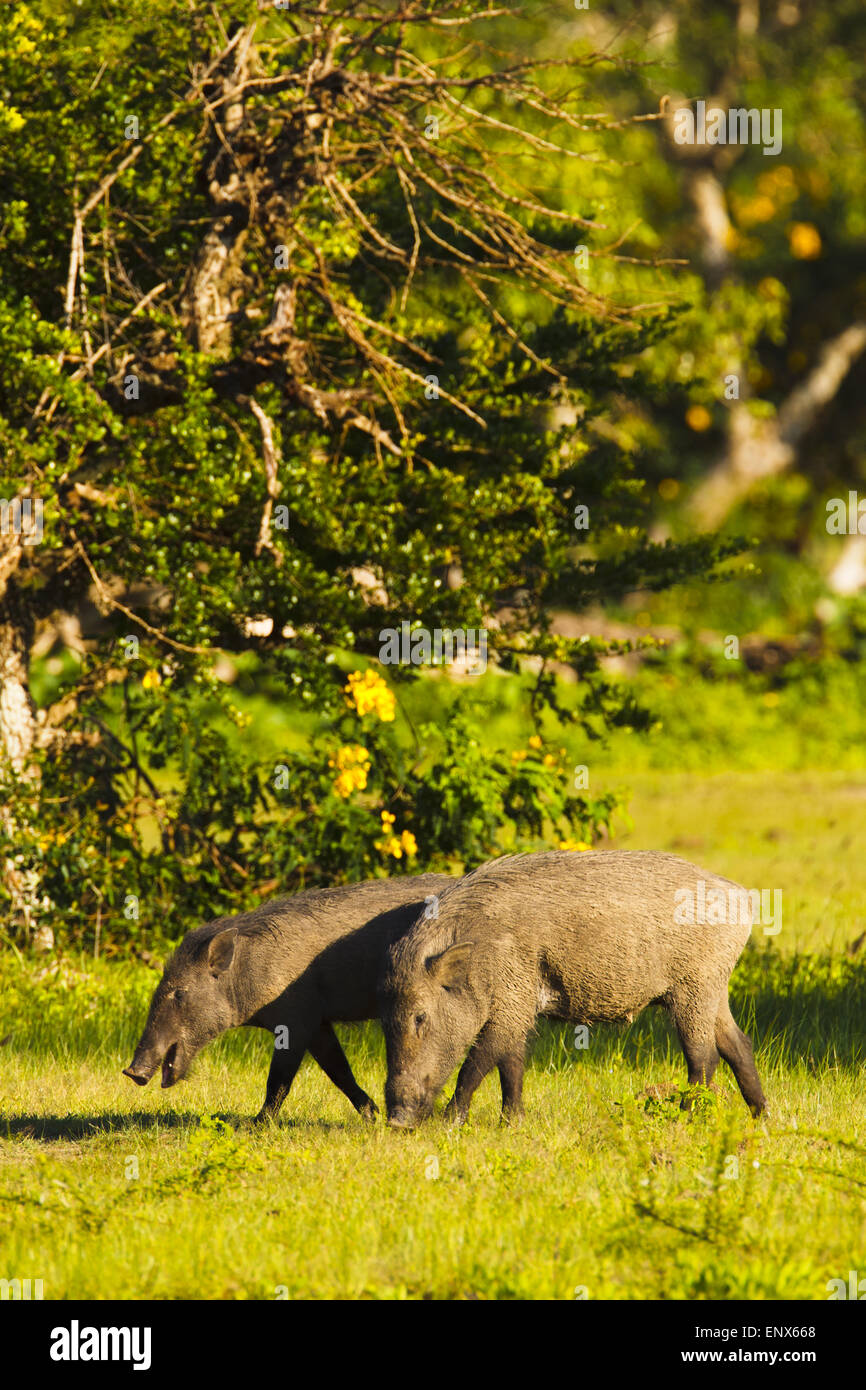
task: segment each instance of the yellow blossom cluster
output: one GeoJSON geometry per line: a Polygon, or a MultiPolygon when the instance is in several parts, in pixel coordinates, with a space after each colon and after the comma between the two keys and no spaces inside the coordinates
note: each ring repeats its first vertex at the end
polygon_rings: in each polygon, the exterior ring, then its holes
{"type": "Polygon", "coordinates": [[[372,711],[384,722],[394,721],[396,703],[394,695],[382,677],[369,668],[366,672],[354,672],[350,674],[345,691],[348,704],[354,707],[359,715],[363,716],[372,711]]]}
{"type": "Polygon", "coordinates": [[[335,758],[329,760],[329,767],[336,768],[337,774],[333,786],[334,793],[345,800],[356,790],[363,790],[367,784],[367,779],[370,768],[370,755],[362,745],[346,745],[337,750],[335,758]]]}
{"type": "Polygon", "coordinates": [[[572,851],[587,851],[592,848],[591,844],[583,841],[578,841],[570,838],[560,841],[558,845],[559,850],[572,851]]]}
{"type": "Polygon", "coordinates": [[[685,414],[685,420],[689,428],[696,432],[704,432],[712,426],[712,416],[707,408],[699,403],[689,407],[685,414]]]}
{"type": "Polygon", "coordinates": [[[70,838],[70,832],[56,831],[49,830],[37,838],[37,843],[40,850],[44,852],[52,843],[61,846],[70,838]]]}
{"type": "MultiPolygon", "coordinates": [[[[538,753],[543,747],[543,739],[538,735],[533,735],[528,738],[528,748],[515,750],[511,754],[511,760],[516,766],[530,756],[530,749],[538,753]]],[[[562,748],[557,756],[549,752],[544,755],[542,761],[544,767],[550,768],[555,767],[560,759],[566,755],[566,750],[562,748]]]]}
{"type": "Polygon", "coordinates": [[[788,229],[789,244],[793,257],[800,259],[816,259],[821,255],[822,243],[820,232],[812,223],[794,222],[788,229]]]}
{"type": "Polygon", "coordinates": [[[381,816],[383,839],[375,841],[375,848],[399,860],[405,854],[407,858],[413,858],[417,853],[417,842],[412,832],[404,829],[398,837],[393,831],[393,827],[396,817],[387,811],[382,811],[381,816]]]}

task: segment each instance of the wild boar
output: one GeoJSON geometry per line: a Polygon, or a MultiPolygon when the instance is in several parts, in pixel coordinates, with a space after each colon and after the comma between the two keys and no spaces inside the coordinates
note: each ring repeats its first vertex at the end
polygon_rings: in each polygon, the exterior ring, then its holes
{"type": "Polygon", "coordinates": [[[146,1026],[125,1075],[143,1086],[160,1066],[163,1089],[182,1079],[199,1050],[229,1027],[258,1026],[276,1034],[264,1103],[256,1120],[277,1116],[306,1050],[364,1118],[374,1119],[378,1108],[356,1082],[331,1023],[377,1017],[376,986],[389,944],[419,917],[427,899],[443,891],[454,879],[443,875],[430,874],[371,881],[332,889],[310,890],[265,904],[237,916],[218,919],[188,932],[167,964],[152,999],[146,1026]]]}
{"type": "Polygon", "coordinates": [[[380,1012],[386,1041],[388,1072],[385,1095],[389,1124],[408,1129],[432,1111],[434,1100],[456,1065],[465,1056],[446,1115],[464,1122],[477,1085],[496,1066],[500,1073],[503,1121],[521,1116],[525,1049],[537,1015],[587,1024],[631,1019],[649,1004],[663,1005],[674,1023],[687,1061],[689,1083],[710,1082],[721,1055],[731,1066],[745,1101],[756,1116],[766,1105],[749,1040],[732,1019],[728,1001],[728,979],[748,938],[752,920],[750,896],[732,882],[704,872],[675,855],[658,852],[541,852],[502,857],[451,883],[431,910],[391,946],[380,989],[380,1012]],[[700,910],[709,901],[731,905],[726,925],[711,925],[699,919],[721,915],[700,910]]]}

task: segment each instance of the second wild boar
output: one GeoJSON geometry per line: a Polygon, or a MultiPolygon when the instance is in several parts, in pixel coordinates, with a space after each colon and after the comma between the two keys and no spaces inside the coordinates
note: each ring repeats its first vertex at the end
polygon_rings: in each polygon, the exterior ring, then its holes
{"type": "Polygon", "coordinates": [[[188,932],[169,961],[151,1001],[147,1022],[126,1076],[143,1086],[160,1067],[163,1089],[182,1079],[196,1053],[228,1028],[242,1026],[263,1027],[276,1035],[264,1102],[257,1119],[276,1117],[307,1050],[359,1113],[372,1120],[378,1107],[356,1082],[331,1023],[376,1018],[376,983],[390,945],[423,912],[426,899],[442,892],[454,879],[430,874],[371,881],[330,889],[311,890],[269,902],[240,915],[218,919],[188,932]]]}
{"type": "Polygon", "coordinates": [[[432,1112],[435,1098],[458,1063],[465,1057],[447,1114],[463,1122],[477,1086],[494,1067],[499,1069],[504,1121],[522,1114],[522,1088],[527,1042],[538,1015],[585,1024],[630,1020],[649,1004],[662,1005],[670,1015],[685,1054],[689,1084],[709,1083],[721,1056],[731,1066],[744,1099],[755,1116],[766,1108],[750,1042],[730,1015],[728,981],[750,933],[752,918],[750,896],[736,885],[668,853],[627,851],[577,852],[566,851],[504,856],[453,882],[438,899],[438,913],[429,912],[392,946],[380,990],[380,1012],[386,1040],[388,1071],[385,1096],[389,1123],[407,1129],[432,1112]],[[712,897],[731,906],[723,926],[694,920],[720,913],[688,912],[688,902],[700,905],[712,897]]]}

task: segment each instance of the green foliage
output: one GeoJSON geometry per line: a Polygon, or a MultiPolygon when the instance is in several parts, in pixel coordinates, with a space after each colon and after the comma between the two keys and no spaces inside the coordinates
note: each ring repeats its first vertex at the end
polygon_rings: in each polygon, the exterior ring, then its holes
{"type": "Polygon", "coordinates": [[[502,849],[594,842],[609,832],[616,794],[574,795],[564,768],[606,738],[622,764],[765,763],[768,737],[788,767],[826,753],[852,766],[860,737],[855,668],[862,654],[856,605],[819,622],[822,496],[852,471],[863,432],[862,391],[840,393],[836,429],[732,512],[726,539],[695,534],[679,504],[728,437],[725,369],[741,361],[752,415],[772,420],[827,338],[861,312],[863,91],[848,46],[862,19],[857,4],[801,8],[783,33],[766,15],[746,53],[733,12],[643,3],[619,32],[616,14],[556,16],[542,6],[484,18],[468,6],[447,26],[421,4],[403,33],[384,8],[376,55],[366,44],[367,15],[346,5],[337,74],[307,82],[337,31],[301,3],[288,21],[242,0],[222,10],[35,2],[16,4],[0,41],[0,180],[11,192],[0,213],[0,494],[43,499],[45,539],[18,555],[0,610],[27,656],[35,625],[86,617],[86,658],[75,665],[61,637],[30,673],[41,736],[20,781],[5,766],[0,841],[55,930],[87,945],[132,943],[266,892],[415,868],[469,866],[502,849]],[[744,147],[714,166],[734,228],[724,275],[704,266],[687,180],[655,118],[661,96],[733,84],[739,101],[784,109],[784,156],[744,147]],[[378,654],[383,629],[402,624],[487,630],[499,680],[519,693],[492,700],[471,682],[454,688],[410,667],[388,671],[401,710],[393,727],[347,713],[344,676],[378,654]],[[682,628],[666,678],[651,658],[633,682],[612,677],[604,661],[632,645],[551,633],[553,609],[629,614],[639,602],[641,618],[682,628]],[[825,647],[755,675],[693,642],[707,626],[723,633],[806,631],[825,647]],[[226,321],[203,326],[195,281],[217,226],[227,245],[226,321]],[[252,36],[241,127],[228,121],[236,23],[252,36]],[[368,752],[367,783],[340,797],[330,763],[345,746],[368,752]],[[240,726],[250,709],[263,724],[285,717],[284,747],[240,726]],[[740,534],[760,543],[755,564],[734,569],[740,534]],[[243,691],[237,701],[215,674],[228,655],[243,691]],[[261,421],[271,426],[277,477],[269,481],[261,421]],[[383,80],[399,43],[407,84],[383,80]],[[138,375],[141,399],[125,398],[127,373],[138,375]],[[576,693],[556,680],[563,665],[578,677],[576,693]],[[50,84],[32,55],[51,52],[50,84]]]}
{"type": "MultiPolygon", "coordinates": [[[[461,29],[477,20],[470,6],[455,29],[419,4],[405,33],[385,7],[374,53],[366,11],[331,18],[295,5],[291,25],[244,2],[222,13],[167,4],[80,6],[20,3],[0,42],[0,87],[15,94],[0,155],[0,179],[15,190],[0,219],[0,328],[5,366],[0,385],[0,494],[36,496],[44,505],[44,540],[13,555],[0,616],[26,667],[35,625],[87,612],[86,658],[72,667],[60,636],[46,660],[61,676],[32,672],[40,734],[19,776],[4,757],[0,847],[14,866],[2,883],[20,934],[43,915],[71,940],[114,947],[261,894],[408,868],[470,866],[503,849],[592,842],[609,829],[617,797],[572,795],[555,718],[588,731],[648,725],[631,695],[606,679],[600,665],[607,644],[552,637],[549,612],[644,588],[656,591],[710,570],[737,547],[701,537],[683,544],[648,540],[646,497],[627,444],[593,428],[629,379],[652,381],[644,359],[677,322],[672,304],[636,304],[645,287],[624,277],[604,292],[584,286],[573,268],[574,237],[594,230],[593,160],[614,171],[621,125],[571,114],[548,68],[507,70],[483,39],[467,54],[461,29]],[[441,723],[421,709],[411,731],[351,723],[342,672],[378,654],[384,629],[486,629],[493,660],[515,683],[530,658],[540,665],[529,712],[555,716],[544,748],[490,744],[471,687],[459,690],[441,723]],[[240,713],[215,675],[219,653],[251,657],[268,699],[319,723],[313,741],[278,754],[283,779],[236,734],[240,713]],[[343,797],[332,765],[343,748],[364,747],[370,777],[343,797]],[[565,710],[549,666],[566,662],[581,678],[581,700],[565,710]],[[559,186],[577,148],[588,160],[575,184],[559,186]],[[575,506],[590,508],[589,535],[574,531],[575,506]],[[32,54],[53,53],[48,89],[32,54]],[[442,118],[439,140],[424,133],[431,110],[442,118]],[[215,236],[226,258],[205,274],[215,236]]],[[[396,694],[431,692],[430,673],[399,666],[392,677],[396,694]]],[[[579,44],[572,61],[589,74],[595,59],[579,44]]]]}
{"type": "Polygon", "coordinates": [[[137,949],[258,896],[399,872],[469,868],[504,850],[591,842],[609,829],[620,799],[615,793],[576,793],[566,751],[533,735],[526,748],[496,750],[484,728],[486,704],[455,695],[437,720],[414,727],[402,713],[395,719],[391,688],[371,669],[361,685],[377,702],[360,713],[356,701],[341,690],[342,712],[322,722],[300,749],[246,750],[244,736],[252,720],[218,680],[185,682],[153,668],[139,678],[133,665],[112,688],[112,701],[84,705],[85,723],[100,732],[98,741],[69,745],[60,758],[42,758],[42,787],[78,787],[80,793],[45,796],[42,818],[25,836],[27,786],[20,801],[11,799],[15,831],[0,829],[0,852],[10,853],[20,873],[34,873],[48,900],[65,903],[64,939],[115,950],[122,942],[137,949]]]}

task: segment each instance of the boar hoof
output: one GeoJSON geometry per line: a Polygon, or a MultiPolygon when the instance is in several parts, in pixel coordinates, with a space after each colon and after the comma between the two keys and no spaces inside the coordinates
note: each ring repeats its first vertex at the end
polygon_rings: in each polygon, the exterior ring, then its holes
{"type": "Polygon", "coordinates": [[[358,1112],[364,1120],[374,1124],[379,1114],[378,1108],[372,1099],[367,1097],[363,1103],[358,1108],[358,1112]]]}
{"type": "Polygon", "coordinates": [[[500,1119],[500,1125],[507,1127],[515,1127],[519,1125],[525,1117],[525,1112],[522,1106],[519,1107],[514,1106],[502,1109],[500,1119]]]}

